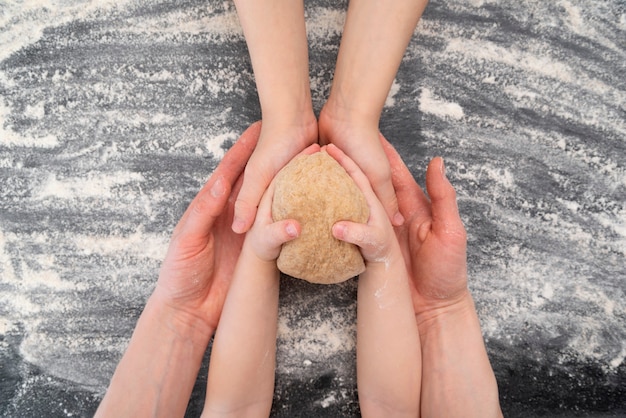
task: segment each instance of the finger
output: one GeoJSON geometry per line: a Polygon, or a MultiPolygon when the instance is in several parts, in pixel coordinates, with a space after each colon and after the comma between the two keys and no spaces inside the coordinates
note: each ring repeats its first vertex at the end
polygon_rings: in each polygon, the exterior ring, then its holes
{"type": "Polygon", "coordinates": [[[395,190],[392,183],[391,171],[390,167],[385,167],[385,170],[381,173],[380,171],[373,173],[366,173],[370,179],[374,191],[383,205],[386,213],[394,226],[401,226],[404,222],[404,218],[398,207],[398,202],[395,190]]]}
{"type": "Polygon", "coordinates": [[[273,173],[267,174],[258,169],[254,165],[249,165],[245,171],[243,183],[234,206],[234,217],[232,225],[232,230],[236,233],[241,234],[247,232],[253,224],[257,210],[257,206],[264,191],[267,187],[270,179],[273,173]]]}
{"type": "MultiPolygon", "coordinates": [[[[265,160],[260,162],[251,160],[244,172],[244,181],[235,203],[235,209],[232,227],[233,231],[237,233],[244,233],[248,231],[254,222],[257,212],[257,208],[262,197],[269,184],[276,174],[283,167],[278,165],[273,161],[269,161],[265,160]]],[[[319,151],[319,144],[313,144],[300,152],[300,154],[312,154],[319,151]]]]}
{"type": "Polygon", "coordinates": [[[359,247],[364,258],[369,261],[379,261],[383,257],[386,250],[383,237],[379,234],[377,229],[370,225],[346,221],[339,221],[332,226],[332,233],[335,238],[355,245],[359,247]]]}
{"type": "MultiPolygon", "coordinates": [[[[217,210],[221,213],[227,200],[233,186],[237,181],[241,175],[257,143],[260,131],[261,123],[260,120],[247,128],[238,140],[227,152],[206,183],[184,213],[174,231],[176,233],[183,229],[189,217],[192,212],[198,214],[202,208],[213,211],[217,210]],[[212,195],[216,198],[222,198],[222,192],[226,194],[224,202],[220,200],[209,204],[212,195]]],[[[206,233],[211,228],[214,220],[219,214],[212,213],[214,216],[209,216],[202,225],[205,228],[199,232],[206,233]]],[[[197,227],[198,220],[194,218],[194,227],[197,227]]]]}
{"type": "Polygon", "coordinates": [[[212,228],[216,220],[223,212],[229,197],[231,190],[231,184],[227,181],[225,177],[220,175],[216,178],[212,177],[205,187],[203,187],[196,197],[192,201],[177,229],[180,234],[190,237],[203,237],[208,235],[212,228]]]}
{"type": "Polygon", "coordinates": [[[380,139],[384,150],[388,158],[391,168],[392,181],[395,191],[399,210],[405,218],[411,219],[416,215],[430,216],[430,203],[428,199],[421,188],[417,183],[406,165],[394,147],[380,133],[380,139]]]}
{"type": "Polygon", "coordinates": [[[369,202],[375,194],[369,180],[365,174],[355,162],[333,143],[323,147],[323,151],[325,151],[341,165],[363,193],[368,201],[369,202]]]}
{"type": "Polygon", "coordinates": [[[292,240],[298,237],[301,232],[301,226],[296,220],[291,219],[287,220],[281,220],[267,225],[264,236],[265,244],[268,248],[275,248],[279,247],[284,243],[292,240]]]}
{"type": "Polygon", "coordinates": [[[219,164],[216,168],[213,174],[217,176],[224,175],[227,180],[232,186],[236,180],[244,170],[256,146],[260,134],[261,122],[257,121],[247,128],[240,137],[226,153],[219,164]]]}
{"type": "Polygon", "coordinates": [[[463,229],[462,221],[459,214],[455,190],[445,175],[445,167],[442,157],[436,157],[429,164],[426,175],[426,180],[427,190],[431,200],[432,222],[433,230],[449,232],[453,230],[463,229]]]}
{"type": "Polygon", "coordinates": [[[312,144],[299,153],[298,155],[302,155],[304,154],[309,155],[314,154],[320,151],[320,145],[316,143],[315,143],[313,144],[312,144]]]}

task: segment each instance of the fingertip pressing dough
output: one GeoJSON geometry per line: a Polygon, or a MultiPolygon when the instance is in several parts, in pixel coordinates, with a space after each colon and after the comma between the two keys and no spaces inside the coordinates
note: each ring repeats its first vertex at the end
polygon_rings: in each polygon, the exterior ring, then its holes
{"type": "Polygon", "coordinates": [[[275,187],[272,205],[272,216],[274,220],[295,219],[300,223],[301,233],[298,238],[283,244],[277,263],[279,270],[288,275],[314,283],[329,284],[342,282],[365,271],[365,264],[357,246],[337,239],[332,235],[332,227],[337,221],[346,220],[362,223],[368,222],[369,210],[364,196],[352,179],[338,162],[324,151],[313,154],[297,156],[278,173],[275,179],[275,187]]]}

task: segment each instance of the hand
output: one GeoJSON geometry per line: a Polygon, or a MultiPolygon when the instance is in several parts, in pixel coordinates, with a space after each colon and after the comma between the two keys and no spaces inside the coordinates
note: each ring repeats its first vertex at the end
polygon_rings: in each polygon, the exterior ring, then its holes
{"type": "Polygon", "coordinates": [[[232,229],[237,233],[244,233],[249,230],[254,221],[260,200],[275,175],[296,155],[310,145],[317,142],[317,123],[313,114],[311,112],[311,120],[293,125],[286,124],[287,127],[274,127],[274,124],[263,122],[261,132],[258,143],[245,169],[243,185],[235,203],[235,211],[232,229]]]}
{"type": "MultiPolygon", "coordinates": [[[[253,226],[247,233],[245,245],[249,245],[252,251],[260,260],[274,262],[279,256],[282,244],[298,237],[301,231],[301,226],[295,219],[287,219],[274,222],[271,210],[274,192],[274,182],[272,182],[262,197],[253,226]]],[[[299,154],[311,154],[319,152],[320,148],[318,144],[313,144],[305,149],[299,154]]]]}
{"type": "Polygon", "coordinates": [[[349,158],[344,152],[334,145],[331,144],[325,147],[326,151],[343,167],[363,193],[367,202],[370,212],[369,217],[366,224],[347,221],[340,221],[333,225],[332,231],[335,238],[357,245],[368,264],[377,262],[388,263],[392,254],[394,239],[392,226],[382,205],[375,194],[367,178],[356,163],[349,158]]]}
{"type": "Polygon", "coordinates": [[[381,142],[393,168],[392,177],[398,200],[399,208],[406,220],[404,225],[396,228],[396,234],[400,243],[411,279],[414,306],[418,322],[439,309],[449,307],[467,299],[469,293],[467,285],[466,232],[458,212],[455,190],[445,176],[443,160],[435,157],[429,164],[426,175],[426,184],[430,201],[416,182],[396,151],[381,135],[381,142]]]}
{"type": "Polygon", "coordinates": [[[339,116],[343,112],[331,110],[334,105],[328,104],[321,111],[319,122],[320,145],[333,143],[349,156],[360,168],[364,172],[393,225],[398,226],[405,222],[398,208],[398,203],[392,182],[391,167],[379,139],[380,134],[378,130],[377,119],[369,117],[362,122],[357,122],[353,116],[339,116]],[[375,120],[370,124],[369,119],[375,120]]]}
{"type": "Polygon", "coordinates": [[[243,170],[255,147],[260,133],[260,121],[249,127],[226,154],[208,181],[191,203],[174,230],[166,257],[162,265],[156,288],[153,295],[179,312],[201,318],[213,331],[217,325],[236,262],[239,256],[243,241],[243,236],[233,233],[230,227],[233,218],[234,202],[242,182],[243,170]]]}

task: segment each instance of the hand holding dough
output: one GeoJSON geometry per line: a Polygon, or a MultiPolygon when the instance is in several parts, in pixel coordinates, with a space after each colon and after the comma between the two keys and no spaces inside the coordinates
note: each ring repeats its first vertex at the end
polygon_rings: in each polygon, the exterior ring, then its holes
{"type": "Polygon", "coordinates": [[[332,284],[344,281],[365,271],[365,264],[357,246],[335,239],[331,231],[334,223],[341,220],[366,223],[370,214],[364,195],[343,168],[330,156],[324,151],[313,154],[297,156],[278,173],[275,179],[275,187],[272,208],[272,216],[275,221],[286,219],[296,219],[301,225],[301,234],[297,239],[283,244],[277,263],[279,270],[288,275],[314,283],[332,284]]]}

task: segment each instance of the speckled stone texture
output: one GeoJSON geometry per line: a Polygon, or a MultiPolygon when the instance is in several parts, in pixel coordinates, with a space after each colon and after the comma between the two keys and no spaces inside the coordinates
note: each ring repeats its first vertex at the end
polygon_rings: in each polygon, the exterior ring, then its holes
{"type": "Polygon", "coordinates": [[[334,238],[332,234],[332,227],[337,221],[368,222],[369,210],[364,195],[344,169],[327,152],[323,151],[314,154],[297,156],[276,175],[272,207],[272,216],[275,221],[293,219],[299,222],[301,229],[300,235],[295,240],[284,243],[276,263],[282,273],[313,283],[324,284],[336,284],[357,276],[365,270],[365,264],[358,248],[354,245],[334,238]]]}
{"type": "MultiPolygon", "coordinates": [[[[152,292],[171,232],[183,212],[224,154],[245,128],[261,117],[247,49],[232,2],[140,0],[77,0],[53,1],[0,1],[0,417],[91,417],[127,344],[148,295],[152,292]]],[[[420,185],[429,159],[443,155],[449,178],[458,191],[459,209],[468,233],[469,278],[506,417],[570,416],[626,416],[626,8],[623,0],[431,0],[412,39],[381,115],[380,130],[397,149],[420,185]]],[[[274,417],[358,417],[355,373],[356,280],[326,287],[284,277],[281,286],[274,417]]],[[[309,0],[305,1],[313,106],[319,112],[328,94],[348,1],[309,0]]],[[[197,417],[202,409],[207,372],[205,359],[186,416],[197,417]]]]}

